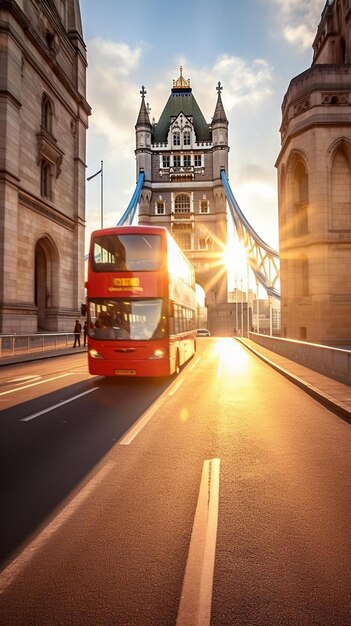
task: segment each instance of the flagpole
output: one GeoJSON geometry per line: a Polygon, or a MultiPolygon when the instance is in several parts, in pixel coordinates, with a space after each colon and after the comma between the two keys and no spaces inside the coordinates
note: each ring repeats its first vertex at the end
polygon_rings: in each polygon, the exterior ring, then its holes
{"type": "Polygon", "coordinates": [[[101,160],[101,167],[99,171],[98,171],[94,174],[88,177],[86,180],[89,181],[91,180],[100,174],[100,207],[101,227],[102,230],[103,226],[103,160],[101,160]]]}
{"type": "Polygon", "coordinates": [[[101,160],[101,182],[100,180],[101,186],[101,196],[100,200],[101,218],[101,229],[103,229],[103,160],[101,160]]]}

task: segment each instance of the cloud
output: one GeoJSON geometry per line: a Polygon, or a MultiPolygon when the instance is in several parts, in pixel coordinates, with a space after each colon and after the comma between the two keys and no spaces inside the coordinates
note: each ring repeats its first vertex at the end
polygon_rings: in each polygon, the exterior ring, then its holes
{"type": "Polygon", "coordinates": [[[93,63],[93,67],[103,70],[108,66],[108,71],[116,76],[121,75],[129,75],[131,71],[135,70],[138,66],[141,55],[141,47],[138,47],[133,50],[130,46],[124,43],[118,43],[109,41],[99,38],[93,38],[88,43],[88,49],[89,53],[88,60],[93,63]]]}
{"type": "Polygon", "coordinates": [[[259,164],[255,163],[247,163],[239,170],[239,177],[242,184],[247,184],[258,183],[262,185],[269,185],[276,184],[276,176],[275,172],[266,168],[259,164]]]}
{"type": "Polygon", "coordinates": [[[320,19],[320,16],[324,6],[320,0],[310,0],[307,2],[301,2],[301,0],[260,0],[270,4],[274,15],[274,21],[279,27],[277,31],[282,33],[287,42],[304,52],[306,49],[310,48],[315,36],[320,19]]]}
{"type": "Polygon", "coordinates": [[[230,113],[235,107],[251,105],[255,106],[270,95],[273,75],[273,71],[268,62],[263,59],[255,59],[250,62],[240,57],[232,56],[225,54],[217,59],[212,67],[203,69],[193,68],[193,75],[196,76],[199,87],[196,91],[205,103],[208,99],[208,95],[212,90],[214,95],[213,100],[216,101],[217,94],[213,90],[219,79],[224,87],[226,110],[230,113]]]}
{"type": "Polygon", "coordinates": [[[119,153],[126,154],[130,147],[133,140],[131,130],[134,126],[136,113],[138,109],[139,88],[135,81],[135,76],[139,66],[141,55],[141,47],[131,49],[127,44],[110,42],[99,39],[94,39],[88,42],[88,100],[92,107],[92,116],[90,122],[91,132],[105,137],[112,152],[117,148],[119,153]]]}
{"type": "Polygon", "coordinates": [[[263,59],[255,59],[250,63],[241,58],[224,55],[215,64],[213,70],[214,75],[219,76],[222,82],[226,85],[227,97],[227,107],[229,112],[236,106],[249,104],[256,105],[267,98],[272,92],[271,86],[273,70],[267,61],[263,59]]]}

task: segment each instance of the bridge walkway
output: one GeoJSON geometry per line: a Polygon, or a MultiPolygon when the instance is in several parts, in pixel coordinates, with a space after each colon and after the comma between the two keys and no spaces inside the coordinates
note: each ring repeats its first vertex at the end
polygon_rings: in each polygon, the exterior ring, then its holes
{"type": "Polygon", "coordinates": [[[291,381],[299,386],[312,396],[332,410],[346,418],[351,420],[351,386],[338,381],[306,367],[296,362],[269,350],[249,339],[245,338],[235,338],[248,349],[274,368],[291,381]]]}

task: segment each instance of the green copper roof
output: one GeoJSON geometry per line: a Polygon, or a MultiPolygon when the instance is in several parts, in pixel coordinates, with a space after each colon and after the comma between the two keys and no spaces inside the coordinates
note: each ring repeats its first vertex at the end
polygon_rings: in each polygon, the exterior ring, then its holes
{"type": "Polygon", "coordinates": [[[194,126],[197,141],[211,141],[211,133],[209,125],[206,121],[190,89],[189,90],[179,91],[172,92],[157,124],[153,130],[153,142],[166,142],[171,119],[177,117],[181,112],[187,117],[192,117],[192,121],[194,126]]]}

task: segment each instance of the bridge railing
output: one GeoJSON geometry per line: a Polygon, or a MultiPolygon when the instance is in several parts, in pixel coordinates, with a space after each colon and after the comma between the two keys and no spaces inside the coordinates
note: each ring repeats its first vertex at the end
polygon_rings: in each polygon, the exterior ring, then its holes
{"type": "Polygon", "coordinates": [[[308,368],[319,372],[329,377],[351,385],[351,350],[349,349],[328,346],[284,338],[272,337],[266,335],[249,332],[249,339],[269,350],[296,362],[308,368]]]}
{"type": "Polygon", "coordinates": [[[0,334],[0,359],[19,355],[63,349],[73,346],[74,338],[74,333],[70,332],[71,333],[40,333],[23,335],[15,334],[0,334]]]}

